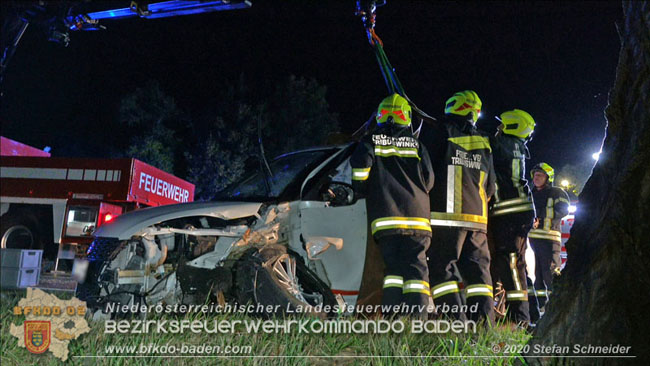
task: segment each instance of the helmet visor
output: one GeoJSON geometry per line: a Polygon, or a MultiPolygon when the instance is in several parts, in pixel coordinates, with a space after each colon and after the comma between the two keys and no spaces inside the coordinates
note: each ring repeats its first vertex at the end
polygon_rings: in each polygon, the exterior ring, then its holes
{"type": "Polygon", "coordinates": [[[408,118],[405,115],[402,110],[393,110],[381,109],[380,114],[377,118],[378,123],[383,123],[387,121],[391,116],[394,122],[400,124],[409,124],[408,118]]]}

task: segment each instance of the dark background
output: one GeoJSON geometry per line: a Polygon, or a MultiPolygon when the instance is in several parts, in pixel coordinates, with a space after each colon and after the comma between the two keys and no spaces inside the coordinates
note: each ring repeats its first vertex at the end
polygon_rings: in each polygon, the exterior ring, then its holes
{"type": "MultiPolygon", "coordinates": [[[[39,148],[50,145],[54,156],[106,156],[105,136],[113,131],[121,98],[151,80],[158,80],[166,93],[174,97],[181,108],[191,114],[200,112],[213,103],[219,90],[243,75],[262,91],[291,74],[313,78],[329,88],[327,98],[332,111],[339,113],[342,131],[353,132],[367,119],[387,92],[359,17],[354,16],[355,1],[254,1],[251,9],[160,19],[133,19],[104,21],[105,31],[72,33],[69,48],[50,42],[36,26],[28,29],[5,75],[5,95],[2,105],[2,135],[39,148]]],[[[441,115],[445,101],[456,91],[473,88],[483,100],[483,114],[478,125],[492,131],[495,115],[512,108],[526,109],[538,122],[534,139],[529,145],[533,162],[546,161],[557,168],[567,163],[581,164],[600,148],[606,125],[604,114],[608,93],[613,84],[619,48],[615,22],[623,18],[620,2],[515,2],[461,1],[439,2],[389,0],[387,5],[379,8],[376,29],[409,97],[422,109],[435,116],[441,115]]],[[[101,2],[105,9],[125,6],[125,2],[101,2]]]]}

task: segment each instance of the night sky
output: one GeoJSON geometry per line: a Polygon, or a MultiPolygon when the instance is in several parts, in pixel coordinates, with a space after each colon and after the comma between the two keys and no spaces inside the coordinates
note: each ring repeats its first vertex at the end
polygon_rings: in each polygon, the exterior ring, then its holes
{"type": "MultiPolygon", "coordinates": [[[[343,132],[353,132],[366,120],[387,92],[360,20],[354,14],[355,1],[254,1],[251,9],[152,20],[136,19],[105,21],[106,31],[72,33],[69,48],[51,42],[35,27],[29,28],[9,66],[5,80],[5,97],[2,104],[2,135],[41,148],[51,145],[53,156],[106,156],[105,135],[112,132],[121,98],[151,80],[158,80],[166,93],[174,97],[181,108],[191,114],[207,109],[223,86],[243,75],[261,88],[292,75],[314,78],[328,88],[327,98],[332,111],[339,113],[343,132]]],[[[531,145],[532,162],[545,161],[558,168],[567,163],[580,163],[591,158],[603,140],[606,122],[604,115],[608,93],[614,82],[619,46],[615,22],[622,21],[621,2],[437,2],[389,0],[387,5],[379,8],[376,31],[384,42],[385,50],[411,100],[431,115],[441,116],[446,99],[459,90],[474,89],[483,100],[483,117],[478,124],[492,129],[495,115],[512,108],[526,109],[535,119],[538,125],[531,145]]],[[[128,2],[106,3],[106,8],[125,6],[128,2]]]]}

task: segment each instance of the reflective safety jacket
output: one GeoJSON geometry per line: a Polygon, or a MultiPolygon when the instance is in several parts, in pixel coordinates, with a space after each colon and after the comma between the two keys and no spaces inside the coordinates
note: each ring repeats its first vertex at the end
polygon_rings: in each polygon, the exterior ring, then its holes
{"type": "Polygon", "coordinates": [[[523,139],[515,136],[504,134],[490,137],[490,144],[492,148],[494,167],[496,174],[496,180],[497,186],[493,201],[494,203],[491,208],[490,216],[499,216],[518,213],[528,213],[531,224],[535,216],[535,208],[533,204],[532,196],[525,178],[525,144],[523,139]]]}
{"type": "Polygon", "coordinates": [[[365,136],[356,148],[350,160],[353,175],[352,180],[356,192],[365,193],[368,218],[371,223],[371,231],[375,237],[398,234],[403,235],[418,235],[431,236],[431,230],[428,217],[430,211],[428,194],[434,184],[434,176],[429,155],[425,147],[412,134],[410,128],[388,125],[379,128],[369,135],[365,136]]]}
{"type": "Polygon", "coordinates": [[[431,226],[459,227],[477,231],[487,231],[488,201],[494,193],[496,178],[493,165],[491,149],[489,138],[481,133],[463,117],[454,115],[446,115],[443,120],[423,131],[421,139],[430,151],[435,173],[437,180],[430,195],[431,205],[431,226]]]}
{"type": "Polygon", "coordinates": [[[533,188],[533,198],[539,223],[538,228],[530,231],[528,237],[538,239],[544,239],[561,242],[561,219],[568,214],[569,202],[568,194],[562,189],[558,187],[554,187],[548,184],[542,189],[533,188]]]}

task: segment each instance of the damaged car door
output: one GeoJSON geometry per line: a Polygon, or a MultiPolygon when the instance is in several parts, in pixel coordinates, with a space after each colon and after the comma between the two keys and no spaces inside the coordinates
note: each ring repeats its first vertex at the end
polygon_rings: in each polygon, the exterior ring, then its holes
{"type": "Polygon", "coordinates": [[[312,185],[307,181],[302,190],[302,198],[299,205],[301,235],[310,268],[326,281],[334,294],[341,295],[347,304],[356,304],[362,279],[367,242],[367,225],[365,200],[356,200],[351,184],[351,168],[349,162],[350,148],[334,158],[324,166],[318,175],[314,175],[312,185]]]}

